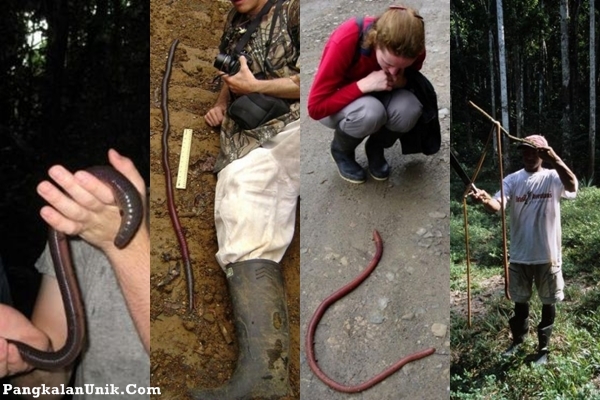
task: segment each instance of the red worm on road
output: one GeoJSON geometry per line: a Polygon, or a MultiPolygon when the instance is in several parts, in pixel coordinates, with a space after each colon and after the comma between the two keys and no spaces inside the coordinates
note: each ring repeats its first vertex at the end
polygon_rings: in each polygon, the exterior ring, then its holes
{"type": "Polygon", "coordinates": [[[190,255],[185,237],[177,213],[174,202],[173,186],[170,166],[169,161],[169,154],[168,139],[170,128],[169,114],[167,105],[168,103],[168,85],[171,73],[174,54],[179,41],[176,38],[171,45],[162,82],[161,107],[163,118],[162,153],[162,161],[166,182],[166,189],[168,210],[180,247],[186,275],[188,294],[188,312],[194,310],[194,294],[193,290],[194,286],[190,255]]]}
{"type": "Polygon", "coordinates": [[[357,393],[372,387],[403,367],[407,363],[429,356],[435,352],[435,348],[430,348],[414,353],[403,358],[377,375],[361,384],[350,386],[338,383],[327,376],[318,366],[314,351],[314,336],[320,320],[328,308],[334,303],[351,292],[363,282],[371,273],[377,265],[382,255],[383,249],[382,240],[378,232],[374,229],[373,236],[376,247],[376,252],[368,266],[360,275],[325,299],[318,307],[309,323],[306,336],[305,348],[310,368],[317,377],[334,390],[347,393],[357,393]]]}

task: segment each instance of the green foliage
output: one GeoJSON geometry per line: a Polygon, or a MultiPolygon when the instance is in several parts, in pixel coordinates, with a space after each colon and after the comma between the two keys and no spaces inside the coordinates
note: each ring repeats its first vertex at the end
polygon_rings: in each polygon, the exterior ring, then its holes
{"type": "MultiPolygon", "coordinates": [[[[600,291],[597,261],[600,257],[600,252],[597,248],[600,241],[600,188],[581,188],[576,200],[561,202],[563,234],[563,260],[566,285],[565,300],[557,306],[557,316],[551,342],[550,363],[544,367],[532,366],[529,361],[537,348],[536,326],[540,319],[541,305],[535,292],[531,303],[530,334],[522,348],[515,356],[505,359],[500,355],[510,344],[508,320],[512,314],[513,304],[498,293],[485,297],[485,310],[473,318],[472,327],[468,329],[466,315],[453,311],[451,318],[451,344],[452,350],[451,399],[504,399],[509,400],[532,399],[552,400],[589,399],[600,399],[600,291]]],[[[462,216],[460,203],[454,202],[451,207],[452,212],[451,251],[453,256],[451,268],[451,290],[466,291],[464,259],[460,257],[460,247],[464,246],[462,235],[462,216]]],[[[490,223],[499,224],[498,217],[486,215],[469,206],[469,230],[480,245],[485,241],[485,232],[490,223]]],[[[499,263],[492,267],[483,268],[475,262],[472,269],[472,292],[476,294],[486,289],[480,285],[490,274],[503,274],[499,263]]]]}
{"type": "MultiPolygon", "coordinates": [[[[470,201],[468,201],[467,208],[469,244],[471,261],[476,263],[481,267],[497,265],[502,262],[502,233],[500,216],[486,212],[481,205],[475,205],[470,201]]],[[[450,228],[452,233],[451,238],[451,261],[455,263],[466,262],[466,253],[464,229],[463,209],[462,202],[452,201],[451,202],[451,213],[450,228]]]]}
{"type": "Polygon", "coordinates": [[[600,258],[600,210],[600,189],[585,187],[580,189],[577,198],[572,201],[563,201],[561,207],[563,233],[563,261],[565,273],[568,277],[577,277],[589,272],[588,278],[594,281],[598,281],[600,277],[600,270],[597,263],[600,258]]]}

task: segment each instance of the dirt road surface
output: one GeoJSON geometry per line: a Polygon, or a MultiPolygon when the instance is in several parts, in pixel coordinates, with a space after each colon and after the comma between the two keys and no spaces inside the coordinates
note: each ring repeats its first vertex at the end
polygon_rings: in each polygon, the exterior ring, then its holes
{"type": "MultiPolygon", "coordinates": [[[[387,182],[368,181],[361,185],[350,184],[340,179],[328,151],[333,132],[306,116],[306,99],[324,44],[333,29],[348,18],[359,15],[378,15],[389,5],[389,1],[301,0],[302,45],[301,66],[302,111],[301,253],[301,331],[300,386],[302,399],[449,399],[449,211],[449,16],[449,0],[407,4],[420,10],[426,24],[427,57],[422,72],[431,80],[437,91],[442,129],[442,148],[435,156],[401,155],[399,143],[385,152],[393,172],[387,182]],[[332,391],[309,370],[304,349],[304,337],[306,326],[318,304],[330,294],[359,274],[374,254],[373,229],[380,231],[384,244],[383,257],[375,272],[356,290],[330,308],[318,328],[315,343],[319,364],[330,377],[347,384],[358,384],[375,375],[405,355],[429,347],[436,347],[436,353],[428,358],[411,363],[375,387],[360,394],[348,395],[332,391]]],[[[359,146],[358,161],[366,165],[363,146],[359,146]]]]}

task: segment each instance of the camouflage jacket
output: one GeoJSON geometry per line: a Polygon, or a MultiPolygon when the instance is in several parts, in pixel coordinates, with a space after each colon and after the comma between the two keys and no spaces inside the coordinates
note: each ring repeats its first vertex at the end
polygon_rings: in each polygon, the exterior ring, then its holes
{"type": "MultiPolygon", "coordinates": [[[[255,75],[259,74],[268,79],[287,77],[299,74],[298,58],[300,53],[299,36],[299,0],[284,0],[280,8],[275,3],[251,37],[243,50],[252,58],[251,70],[255,75]],[[279,8],[279,12],[270,45],[266,49],[271,29],[271,22],[275,13],[279,8]],[[272,68],[264,68],[268,64],[272,68]]],[[[244,156],[283,130],[285,126],[299,118],[299,100],[289,100],[290,112],[272,120],[252,130],[243,130],[226,114],[221,126],[220,139],[220,150],[214,170],[217,173],[231,162],[244,156]]],[[[239,14],[232,8],[227,18],[221,42],[221,53],[231,54],[237,43],[245,31],[244,27],[248,25],[249,19],[247,15],[239,14]]],[[[232,93],[231,101],[235,99],[232,93]]]]}

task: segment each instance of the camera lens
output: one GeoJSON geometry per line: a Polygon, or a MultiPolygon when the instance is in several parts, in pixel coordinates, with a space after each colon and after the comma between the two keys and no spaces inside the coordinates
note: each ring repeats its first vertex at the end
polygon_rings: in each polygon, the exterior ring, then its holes
{"type": "Polygon", "coordinates": [[[230,63],[232,62],[231,57],[230,55],[226,54],[218,54],[215,59],[214,64],[213,64],[215,68],[226,73],[230,73],[230,63]]]}

